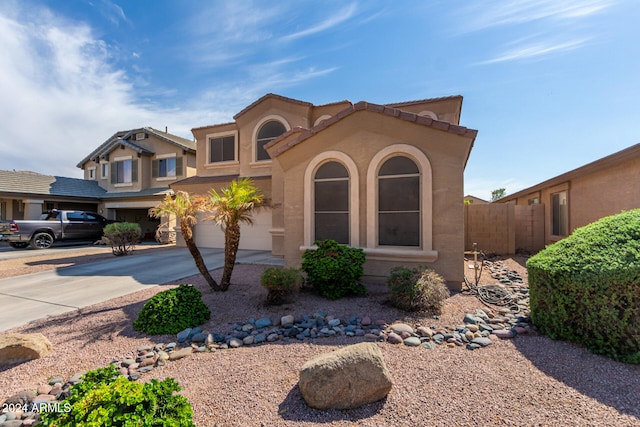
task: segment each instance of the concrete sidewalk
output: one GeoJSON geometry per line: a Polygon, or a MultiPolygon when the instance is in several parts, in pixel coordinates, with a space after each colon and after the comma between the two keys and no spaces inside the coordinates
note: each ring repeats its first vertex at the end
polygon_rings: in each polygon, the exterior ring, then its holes
{"type": "MultiPolygon", "coordinates": [[[[146,254],[137,254],[133,256],[117,257],[107,260],[22,276],[0,279],[0,331],[24,325],[35,320],[57,315],[154,286],[184,278],[198,273],[192,257],[186,248],[177,248],[146,254]]],[[[237,263],[252,264],[282,265],[283,259],[272,257],[270,251],[238,250],[237,263]]],[[[201,249],[207,267],[211,270],[222,267],[224,263],[224,249],[201,249]]]]}

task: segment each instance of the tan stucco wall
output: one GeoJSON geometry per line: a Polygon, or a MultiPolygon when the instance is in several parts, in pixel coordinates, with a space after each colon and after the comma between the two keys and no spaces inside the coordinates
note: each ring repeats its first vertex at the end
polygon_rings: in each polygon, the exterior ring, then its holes
{"type": "Polygon", "coordinates": [[[640,208],[640,158],[636,158],[609,168],[572,179],[569,192],[569,224],[570,230],[583,226],[605,216],[616,214],[624,210],[640,208]]]}
{"type": "Polygon", "coordinates": [[[602,217],[619,213],[623,210],[628,210],[640,207],[640,192],[637,184],[640,180],[640,157],[635,157],[597,170],[568,177],[566,181],[540,188],[527,194],[512,198],[506,197],[503,202],[521,205],[527,205],[529,200],[537,197],[544,206],[544,228],[543,237],[545,245],[551,244],[559,240],[563,236],[552,236],[551,231],[551,199],[552,195],[561,191],[567,191],[568,217],[568,228],[569,232],[595,221],[602,217]]]}
{"type": "MultiPolygon", "coordinates": [[[[463,279],[462,258],[464,247],[463,218],[463,176],[464,162],[471,143],[471,139],[428,127],[400,121],[392,117],[366,111],[362,111],[353,114],[279,155],[276,161],[282,166],[284,173],[284,199],[274,201],[283,203],[285,219],[285,262],[290,265],[299,265],[301,253],[300,247],[304,245],[304,175],[310,160],[324,152],[332,150],[344,153],[356,163],[359,180],[359,242],[361,247],[375,246],[375,242],[367,242],[367,231],[374,225],[367,223],[367,198],[376,196],[367,179],[368,170],[374,155],[393,144],[407,144],[416,147],[427,156],[432,168],[432,208],[433,222],[432,249],[438,252],[437,260],[429,265],[450,282],[461,283],[463,279]]],[[[410,262],[393,260],[387,261],[368,261],[365,267],[365,275],[383,280],[392,266],[400,264],[425,264],[424,260],[410,262]]]]}

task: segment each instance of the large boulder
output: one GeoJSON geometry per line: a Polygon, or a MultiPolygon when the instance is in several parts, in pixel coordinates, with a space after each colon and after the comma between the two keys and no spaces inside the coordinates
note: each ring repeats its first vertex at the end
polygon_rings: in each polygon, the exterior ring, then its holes
{"type": "Polygon", "coordinates": [[[380,400],[388,394],[392,386],[392,381],[388,370],[384,362],[381,351],[377,344],[367,342],[353,345],[328,353],[318,355],[304,364],[299,373],[299,387],[303,397],[309,406],[318,409],[349,409],[380,400]]]}
{"type": "Polygon", "coordinates": [[[53,351],[52,345],[46,337],[40,333],[26,334],[15,334],[5,334],[0,337],[0,367],[4,367],[8,365],[24,362],[46,356],[53,351]]]}

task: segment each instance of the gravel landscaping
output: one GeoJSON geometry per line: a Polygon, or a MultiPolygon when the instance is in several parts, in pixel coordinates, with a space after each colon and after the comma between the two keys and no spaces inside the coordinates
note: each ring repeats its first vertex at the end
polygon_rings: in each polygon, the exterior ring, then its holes
{"type": "MultiPolygon", "coordinates": [[[[311,426],[331,424],[336,426],[503,425],[640,426],[640,366],[622,364],[591,353],[573,344],[553,341],[532,331],[501,340],[493,335],[491,345],[471,351],[464,346],[439,345],[434,348],[377,342],[395,384],[385,400],[350,410],[316,410],[306,407],[297,385],[299,368],[313,356],[365,340],[363,336],[339,336],[317,338],[289,339],[192,354],[158,367],[142,375],[139,381],[172,377],[178,381],[194,409],[194,420],[198,426],[311,426]]],[[[489,307],[469,293],[457,293],[446,301],[443,313],[437,319],[430,315],[408,315],[389,306],[386,286],[368,285],[369,295],[331,301],[303,291],[295,303],[277,307],[264,306],[267,293],[258,283],[263,266],[237,264],[228,293],[212,293],[199,275],[125,296],[60,316],[33,323],[9,332],[41,332],[54,346],[54,354],[0,371],[0,401],[24,389],[36,389],[55,376],[68,379],[79,372],[105,366],[114,360],[135,357],[138,348],[177,341],[177,336],[146,336],[133,330],[131,325],[145,301],[158,292],[181,283],[190,283],[202,291],[204,301],[212,311],[211,319],[201,328],[208,333],[225,335],[238,324],[261,318],[277,319],[289,315],[299,318],[320,311],[344,322],[352,316],[390,323],[400,322],[436,330],[453,330],[462,323],[466,313],[474,313],[478,309],[498,313],[499,307],[489,307]]],[[[503,260],[504,265],[526,278],[523,257],[503,260]]],[[[497,283],[485,273],[481,283],[497,283]]],[[[213,276],[219,279],[222,272],[215,271],[213,276]]]]}

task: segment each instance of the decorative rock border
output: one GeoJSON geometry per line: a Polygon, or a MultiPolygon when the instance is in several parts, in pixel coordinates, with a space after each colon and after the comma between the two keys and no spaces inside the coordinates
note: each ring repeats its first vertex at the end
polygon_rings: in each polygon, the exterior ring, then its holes
{"type": "MultiPolygon", "coordinates": [[[[278,341],[300,341],[340,336],[359,337],[364,340],[431,349],[441,346],[452,348],[464,346],[470,351],[491,345],[496,339],[510,339],[523,334],[537,333],[530,323],[528,289],[516,271],[506,271],[502,265],[495,262],[490,265],[492,273],[503,279],[503,285],[511,290],[513,305],[497,309],[478,309],[473,313],[466,313],[461,324],[442,328],[402,323],[387,324],[384,320],[373,320],[368,316],[359,317],[352,315],[345,320],[320,312],[297,318],[292,315],[287,315],[275,320],[265,317],[257,319],[251,318],[245,322],[229,323],[229,330],[225,335],[204,331],[200,327],[188,328],[177,334],[175,342],[141,347],[122,358],[114,360],[110,363],[131,380],[136,380],[154,368],[196,353],[212,352],[278,341]]],[[[0,427],[33,426],[37,421],[38,414],[44,410],[64,410],[60,401],[71,395],[70,387],[79,382],[84,372],[80,372],[65,381],[60,377],[50,377],[47,385],[42,385],[36,390],[26,390],[9,397],[1,408],[9,410],[0,415],[0,427]]]]}

